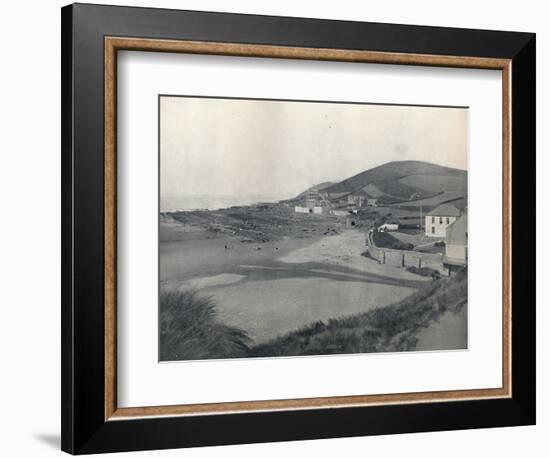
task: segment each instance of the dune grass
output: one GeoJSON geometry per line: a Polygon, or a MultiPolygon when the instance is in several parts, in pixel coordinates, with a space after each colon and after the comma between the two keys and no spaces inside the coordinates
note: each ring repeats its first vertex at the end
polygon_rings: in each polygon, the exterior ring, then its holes
{"type": "Polygon", "coordinates": [[[193,290],[162,291],[160,302],[160,356],[163,361],[258,357],[293,356],[407,351],[415,350],[418,332],[436,322],[446,312],[459,312],[467,303],[467,275],[464,271],[456,273],[453,277],[434,280],[418,291],[395,304],[379,308],[363,313],[315,322],[265,343],[253,346],[253,342],[244,330],[222,324],[218,318],[215,301],[209,296],[202,295],[193,290]]]}
{"type": "Polygon", "coordinates": [[[160,297],[160,343],[160,357],[161,361],[231,358],[243,357],[247,356],[252,342],[245,331],[220,323],[217,313],[215,301],[209,296],[201,295],[194,290],[162,290],[160,297]]]}
{"type": "Polygon", "coordinates": [[[395,304],[354,315],[327,320],[327,322],[319,321],[250,349],[249,355],[258,357],[308,355],[407,351],[414,350],[417,342],[416,334],[422,329],[434,323],[447,311],[458,312],[467,302],[467,277],[465,272],[459,272],[453,277],[433,281],[421,290],[395,304]]]}

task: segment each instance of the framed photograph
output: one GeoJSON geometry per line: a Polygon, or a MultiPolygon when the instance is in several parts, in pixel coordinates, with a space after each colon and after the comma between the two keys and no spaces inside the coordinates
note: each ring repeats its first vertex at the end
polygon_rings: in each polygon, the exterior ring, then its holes
{"type": "Polygon", "coordinates": [[[535,424],[535,256],[535,203],[535,34],[78,4],[62,10],[62,449],[77,454],[535,424]]]}

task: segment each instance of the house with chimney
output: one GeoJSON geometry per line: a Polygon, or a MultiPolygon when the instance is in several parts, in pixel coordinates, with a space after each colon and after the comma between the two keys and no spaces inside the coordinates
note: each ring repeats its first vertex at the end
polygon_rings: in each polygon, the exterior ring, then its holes
{"type": "Polygon", "coordinates": [[[429,237],[434,237],[445,238],[447,228],[453,224],[461,215],[461,210],[450,204],[442,204],[425,215],[425,235],[429,237]]]}

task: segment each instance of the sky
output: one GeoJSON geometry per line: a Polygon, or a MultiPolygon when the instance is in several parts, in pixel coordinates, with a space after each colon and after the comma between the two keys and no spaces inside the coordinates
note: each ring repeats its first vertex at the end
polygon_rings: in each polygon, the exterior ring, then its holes
{"type": "Polygon", "coordinates": [[[161,196],[174,195],[214,195],[234,198],[258,195],[282,199],[295,196],[311,186],[328,181],[337,182],[368,169],[390,161],[418,160],[466,170],[468,151],[468,110],[464,108],[421,107],[338,103],[247,100],[162,96],[160,100],[160,178],[161,196]]]}

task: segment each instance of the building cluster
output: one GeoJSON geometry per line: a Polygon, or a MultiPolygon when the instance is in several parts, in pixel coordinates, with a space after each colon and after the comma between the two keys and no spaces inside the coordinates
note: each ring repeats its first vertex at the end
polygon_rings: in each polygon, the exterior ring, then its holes
{"type": "Polygon", "coordinates": [[[295,213],[314,214],[330,214],[336,216],[345,216],[356,211],[360,208],[369,206],[375,208],[378,204],[377,199],[371,198],[364,191],[360,190],[352,193],[331,193],[315,191],[308,191],[302,196],[300,204],[294,206],[295,213]]]}
{"type": "Polygon", "coordinates": [[[316,191],[307,191],[302,197],[302,202],[294,207],[295,213],[316,214],[327,214],[331,206],[330,202],[323,195],[316,191]]]}
{"type": "MultiPolygon", "coordinates": [[[[445,241],[445,252],[443,258],[443,263],[450,273],[463,267],[467,264],[468,252],[467,213],[463,212],[453,205],[447,203],[439,206],[428,213],[424,217],[424,233],[427,237],[445,241]]],[[[296,213],[323,215],[329,215],[346,218],[346,227],[354,227],[357,223],[357,214],[359,208],[378,206],[378,201],[370,197],[363,191],[351,193],[325,193],[317,191],[309,191],[303,195],[300,204],[293,207],[296,213]]],[[[399,230],[399,221],[387,221],[377,229],[384,232],[390,232],[399,230]]]]}

